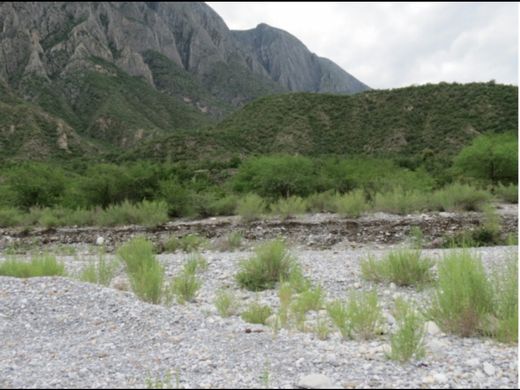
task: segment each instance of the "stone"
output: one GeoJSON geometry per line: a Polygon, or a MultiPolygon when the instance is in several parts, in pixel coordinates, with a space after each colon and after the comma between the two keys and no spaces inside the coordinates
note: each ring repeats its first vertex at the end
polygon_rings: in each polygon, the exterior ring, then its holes
{"type": "Polygon", "coordinates": [[[440,334],[442,332],[441,331],[435,322],[431,321],[427,321],[424,326],[425,333],[431,336],[436,336],[440,334]]]}
{"type": "Polygon", "coordinates": [[[96,239],[96,245],[100,246],[104,244],[104,238],[102,236],[98,236],[96,239]]]}
{"type": "Polygon", "coordinates": [[[334,387],[332,381],[326,376],[322,374],[310,374],[300,378],[296,387],[304,389],[325,389],[334,387]]]}
{"type": "Polygon", "coordinates": [[[478,358],[472,358],[466,361],[466,365],[472,367],[476,367],[480,365],[480,362],[478,358]]]}
{"type": "Polygon", "coordinates": [[[444,384],[448,382],[448,377],[443,373],[435,373],[433,376],[435,382],[442,384],[444,384]]]}
{"type": "Polygon", "coordinates": [[[490,376],[494,376],[496,371],[495,367],[491,364],[487,362],[486,361],[483,365],[483,369],[486,374],[486,375],[490,376]]]}

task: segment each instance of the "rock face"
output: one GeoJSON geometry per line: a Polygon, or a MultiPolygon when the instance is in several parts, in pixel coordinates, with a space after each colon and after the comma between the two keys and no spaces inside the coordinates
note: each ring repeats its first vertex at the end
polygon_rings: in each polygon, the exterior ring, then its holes
{"type": "Polygon", "coordinates": [[[297,91],[333,93],[357,93],[370,88],[359,81],[328,59],[319,57],[315,54],[310,52],[304,44],[289,33],[265,24],[259,24],[256,28],[244,31],[232,31],[233,35],[240,43],[245,52],[251,53],[250,63],[258,62],[273,81],[281,84],[290,91],[297,91]]]}

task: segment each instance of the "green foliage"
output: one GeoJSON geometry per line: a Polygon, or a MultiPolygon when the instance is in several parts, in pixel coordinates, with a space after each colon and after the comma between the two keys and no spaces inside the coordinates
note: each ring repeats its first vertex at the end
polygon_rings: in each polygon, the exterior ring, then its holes
{"type": "Polygon", "coordinates": [[[306,313],[312,310],[315,311],[319,311],[323,307],[324,301],[324,291],[319,285],[318,287],[312,288],[306,291],[301,292],[296,298],[293,303],[292,307],[293,311],[298,312],[306,313]]]}
{"type": "Polygon", "coordinates": [[[49,276],[65,276],[65,269],[63,264],[58,262],[54,256],[46,254],[32,258],[30,262],[13,259],[6,260],[0,264],[0,275],[22,278],[49,276]]]}
{"type": "Polygon", "coordinates": [[[335,207],[334,200],[336,199],[336,195],[333,191],[329,190],[324,192],[315,193],[306,198],[307,205],[309,212],[317,212],[321,213],[326,212],[335,212],[335,207]]]}
{"type": "Polygon", "coordinates": [[[222,290],[218,292],[215,298],[214,303],[220,316],[223,317],[229,317],[236,312],[238,303],[236,298],[231,291],[222,290]]]}
{"type": "Polygon", "coordinates": [[[22,212],[18,209],[13,207],[6,207],[4,208],[0,208],[0,227],[4,228],[9,227],[20,225],[22,220],[23,216],[22,212]]]}
{"type": "Polygon", "coordinates": [[[400,286],[422,286],[432,281],[433,277],[432,272],[433,263],[430,259],[421,257],[421,252],[417,250],[402,249],[390,252],[382,261],[377,261],[371,256],[361,262],[361,270],[363,277],[368,280],[379,282],[383,281],[392,282],[400,286]]]}
{"type": "Polygon", "coordinates": [[[518,183],[518,135],[512,132],[503,134],[488,134],[482,135],[474,139],[470,145],[463,148],[454,160],[454,169],[464,176],[487,182],[496,183],[500,182],[505,183],[518,183]]]}
{"type": "Polygon", "coordinates": [[[112,205],[98,215],[97,222],[100,226],[113,226],[127,224],[135,224],[147,226],[154,226],[162,224],[168,221],[167,206],[165,202],[161,201],[150,201],[144,200],[137,204],[131,204],[128,200],[118,205],[112,205]]]}
{"type": "Polygon", "coordinates": [[[266,320],[271,316],[272,312],[271,308],[265,305],[261,305],[255,302],[250,305],[241,315],[241,317],[244,321],[255,324],[266,324],[266,320]]]}
{"type": "Polygon", "coordinates": [[[438,283],[428,315],[445,331],[465,337],[471,336],[481,333],[485,327],[484,321],[489,314],[493,312],[493,288],[485,273],[480,259],[472,254],[467,250],[451,252],[445,256],[438,266],[438,283]]]}
{"type": "Polygon", "coordinates": [[[144,301],[156,304],[160,303],[163,295],[164,275],[164,268],[155,257],[153,247],[153,243],[147,240],[143,237],[137,237],[122,245],[117,251],[118,257],[126,264],[126,268],[132,289],[137,296],[144,301]]]}
{"type": "Polygon", "coordinates": [[[427,200],[427,195],[418,191],[408,191],[398,186],[387,192],[383,193],[378,193],[375,195],[374,206],[374,210],[400,214],[405,214],[420,211],[426,208],[427,200]]]}
{"type": "Polygon", "coordinates": [[[255,254],[252,258],[240,262],[239,266],[240,270],[236,275],[236,279],[240,286],[249,290],[256,291],[273,288],[276,283],[283,279],[284,280],[288,278],[295,263],[295,259],[288,251],[283,241],[279,240],[273,240],[262,244],[255,249],[255,254]]]}
{"type": "Polygon", "coordinates": [[[187,274],[195,274],[198,272],[203,272],[207,271],[208,267],[209,267],[206,259],[201,255],[197,253],[193,253],[188,256],[186,261],[183,267],[183,271],[187,274]]]}
{"type": "Polygon", "coordinates": [[[266,205],[263,199],[259,196],[255,194],[251,193],[240,199],[237,203],[237,207],[236,212],[241,216],[243,220],[247,222],[252,221],[257,219],[264,213],[266,209],[266,205]]]}
{"type": "Polygon", "coordinates": [[[333,200],[334,204],[334,209],[338,214],[349,217],[359,217],[361,214],[369,209],[369,205],[367,204],[363,190],[354,190],[354,191],[341,195],[336,195],[333,200]]]}
{"type": "Polygon", "coordinates": [[[285,220],[300,214],[304,214],[306,210],[307,206],[305,200],[298,196],[292,196],[288,198],[281,198],[275,203],[270,206],[272,213],[279,215],[285,220]]]}
{"type": "Polygon", "coordinates": [[[173,278],[170,285],[170,289],[169,293],[167,297],[167,301],[171,301],[171,297],[172,295],[176,297],[179,304],[184,304],[184,303],[193,301],[199,289],[201,288],[202,284],[195,274],[185,270],[177,276],[173,278]]]}
{"type": "Polygon", "coordinates": [[[478,189],[470,185],[457,183],[452,184],[434,192],[431,198],[431,207],[440,211],[461,211],[459,210],[471,211],[480,210],[491,198],[491,194],[487,191],[478,189]]]}
{"type": "Polygon", "coordinates": [[[494,307],[497,320],[497,324],[495,329],[493,329],[493,336],[501,342],[518,343],[518,255],[515,250],[508,259],[504,267],[500,269],[496,269],[493,275],[492,280],[494,292],[495,303],[494,307]]]}
{"type": "Polygon", "coordinates": [[[214,245],[215,249],[222,251],[233,251],[238,249],[242,246],[243,236],[241,232],[236,231],[230,233],[226,236],[217,241],[214,245]]]}
{"type": "Polygon", "coordinates": [[[338,329],[345,340],[352,338],[352,325],[349,318],[346,303],[342,301],[337,300],[332,302],[327,305],[327,311],[329,316],[333,323],[338,329]]]}
{"type": "Polygon", "coordinates": [[[97,263],[92,263],[87,265],[81,272],[80,277],[79,275],[80,280],[91,283],[98,284],[105,286],[109,286],[111,281],[115,274],[119,264],[115,261],[107,262],[105,259],[105,255],[100,251],[97,263]]]}
{"type": "Polygon", "coordinates": [[[391,350],[388,358],[402,362],[408,361],[413,357],[420,360],[425,354],[424,335],[425,337],[424,325],[424,321],[420,314],[405,301],[399,298],[395,303],[394,316],[396,319],[398,327],[397,331],[390,336],[391,350]]]}
{"type": "Polygon", "coordinates": [[[196,251],[202,249],[206,247],[208,243],[207,239],[197,234],[189,234],[182,237],[173,237],[168,240],[164,243],[164,250],[167,252],[174,252],[180,250],[185,252],[189,252],[196,251]]]}
{"type": "Polygon", "coordinates": [[[511,183],[507,186],[500,183],[495,188],[495,193],[498,198],[503,201],[510,203],[518,203],[518,185],[516,184],[511,183]]]}

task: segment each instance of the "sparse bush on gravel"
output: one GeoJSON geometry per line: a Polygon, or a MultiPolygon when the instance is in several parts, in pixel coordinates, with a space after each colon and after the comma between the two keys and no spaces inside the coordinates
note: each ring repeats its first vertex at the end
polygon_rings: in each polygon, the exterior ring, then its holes
{"type": "Polygon", "coordinates": [[[421,286],[432,281],[433,276],[431,270],[433,266],[433,262],[427,258],[422,258],[420,250],[400,249],[389,253],[383,260],[377,261],[371,256],[361,262],[361,268],[362,276],[367,280],[378,282],[386,281],[395,283],[400,286],[421,286]]]}
{"type": "Polygon", "coordinates": [[[336,194],[333,199],[334,211],[339,214],[343,216],[355,218],[359,217],[363,212],[367,211],[370,207],[365,198],[364,191],[362,190],[356,190],[342,195],[336,194]]]}
{"type": "Polygon", "coordinates": [[[170,286],[170,291],[167,295],[167,303],[171,303],[173,296],[175,296],[179,304],[183,304],[187,302],[191,302],[195,297],[202,284],[197,278],[196,274],[184,271],[177,276],[172,279],[170,286]]]}
{"type": "Polygon", "coordinates": [[[405,190],[401,187],[395,187],[390,191],[382,193],[376,193],[374,201],[374,210],[404,215],[405,214],[420,211],[426,208],[426,195],[421,192],[412,190],[410,191],[405,190]]]}
{"type": "Polygon", "coordinates": [[[271,316],[272,312],[271,308],[268,306],[259,304],[255,302],[250,305],[241,315],[241,317],[244,321],[255,324],[266,324],[266,320],[271,316]]]}
{"type": "Polygon", "coordinates": [[[495,302],[494,306],[496,314],[497,320],[496,328],[493,335],[496,339],[503,342],[518,343],[518,256],[515,248],[515,252],[511,254],[503,268],[495,270],[492,278],[494,291],[495,302]]]}
{"type": "Polygon", "coordinates": [[[236,212],[246,222],[254,221],[260,217],[265,212],[266,208],[266,204],[264,200],[259,196],[253,193],[251,193],[238,200],[236,212]]]}
{"type": "Polygon", "coordinates": [[[482,209],[483,206],[491,200],[491,194],[487,191],[478,189],[467,184],[454,183],[434,192],[431,197],[430,208],[442,211],[474,211],[482,209]]]}
{"type": "Polygon", "coordinates": [[[164,243],[164,250],[167,252],[174,252],[180,250],[185,252],[189,252],[204,249],[208,243],[207,239],[197,234],[189,234],[183,237],[173,237],[164,243]]]}
{"type": "Polygon", "coordinates": [[[207,260],[201,254],[193,253],[188,256],[186,261],[183,267],[183,271],[188,274],[196,274],[196,272],[206,272],[209,266],[207,260]]]}
{"type": "Polygon", "coordinates": [[[153,243],[147,240],[143,237],[136,237],[126,243],[118,249],[117,254],[123,261],[126,265],[127,270],[132,288],[135,294],[142,300],[156,304],[160,303],[163,295],[164,275],[164,268],[155,257],[153,247],[153,243]]]}
{"type": "Polygon", "coordinates": [[[518,203],[518,185],[516,184],[510,183],[510,184],[506,186],[499,183],[499,185],[495,187],[495,193],[497,197],[501,200],[505,202],[512,203],[518,203]]]}
{"type": "Polygon", "coordinates": [[[292,196],[288,198],[281,198],[275,203],[270,206],[272,212],[277,215],[281,216],[285,220],[300,214],[304,214],[307,208],[307,204],[305,200],[298,196],[292,196]]]}
{"type": "Polygon", "coordinates": [[[258,291],[273,288],[275,284],[281,280],[287,280],[295,263],[295,259],[288,251],[283,241],[277,239],[262,244],[255,249],[255,255],[250,259],[243,261],[238,265],[240,269],[236,276],[236,279],[240,286],[252,291],[258,291]]]}
{"type": "Polygon", "coordinates": [[[233,251],[238,249],[242,246],[243,236],[241,232],[231,232],[231,233],[215,242],[214,247],[215,249],[223,252],[226,251],[233,251]]]}
{"type": "Polygon", "coordinates": [[[92,263],[86,266],[82,271],[79,278],[83,281],[91,283],[98,284],[105,286],[109,286],[111,281],[113,278],[117,269],[118,265],[117,261],[107,262],[104,254],[100,252],[97,263],[92,263]]]}
{"type": "Polygon", "coordinates": [[[221,317],[229,317],[235,313],[237,309],[237,300],[232,291],[226,290],[222,290],[217,293],[214,302],[216,308],[218,312],[221,317]]]}
{"type": "Polygon", "coordinates": [[[10,259],[6,260],[0,264],[0,275],[22,278],[49,276],[65,276],[65,269],[63,264],[57,261],[56,257],[49,254],[45,254],[37,257],[33,257],[30,262],[14,259],[10,259]]]}
{"type": "Polygon", "coordinates": [[[168,206],[166,202],[162,201],[150,201],[144,200],[139,203],[133,204],[126,200],[118,205],[112,205],[107,208],[97,216],[97,223],[101,226],[112,226],[128,224],[134,224],[148,226],[155,226],[164,223],[168,221],[168,206]]]}
{"type": "Polygon", "coordinates": [[[388,358],[402,362],[408,361],[413,357],[420,360],[425,354],[424,335],[425,337],[424,320],[420,314],[405,301],[402,299],[397,299],[395,302],[394,316],[398,325],[398,329],[390,336],[391,350],[388,358]]]}

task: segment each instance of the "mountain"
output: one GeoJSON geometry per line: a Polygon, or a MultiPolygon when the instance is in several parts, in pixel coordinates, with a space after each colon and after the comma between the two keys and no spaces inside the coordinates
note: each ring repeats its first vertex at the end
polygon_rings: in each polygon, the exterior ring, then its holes
{"type": "Polygon", "coordinates": [[[295,93],[264,97],[253,101],[212,128],[191,135],[191,143],[197,145],[197,153],[185,148],[188,138],[170,137],[144,144],[129,154],[128,158],[145,157],[159,160],[210,158],[217,159],[273,153],[287,153],[311,156],[332,155],[352,156],[360,155],[395,158],[408,158],[419,160],[431,158],[448,161],[475,137],[484,133],[516,132],[518,127],[518,87],[491,83],[452,84],[442,83],[388,90],[370,91],[350,96],[325,94],[295,93]]]}
{"type": "MultiPolygon", "coordinates": [[[[32,116],[53,118],[47,125],[43,119],[34,122],[29,132],[22,124],[7,123],[0,129],[0,133],[12,135],[20,146],[31,142],[51,149],[35,155],[52,155],[51,138],[34,140],[54,126],[54,118],[77,135],[72,138],[94,144],[101,150],[124,149],[161,136],[206,127],[223,118],[257,97],[292,91],[332,91],[340,93],[354,93],[368,88],[333,63],[308,52],[304,45],[288,33],[262,25],[256,28],[254,33],[230,31],[220,16],[204,3],[183,2],[1,2],[0,7],[0,78],[4,84],[3,93],[12,95],[27,103],[32,116]],[[250,46],[247,42],[249,35],[254,36],[250,46]]],[[[1,152],[6,156],[28,157],[23,148],[4,150],[9,143],[4,143],[1,152]]],[[[4,104],[4,112],[14,109],[4,104]]],[[[81,153],[80,147],[70,154],[81,153]]],[[[54,146],[57,152],[60,146],[57,142],[54,146]]]]}
{"type": "Polygon", "coordinates": [[[302,42],[287,32],[264,24],[260,24],[254,29],[243,31],[232,31],[232,35],[240,42],[245,52],[252,53],[252,58],[260,64],[272,80],[282,85],[290,91],[325,93],[355,93],[369,90],[368,86],[359,81],[328,59],[319,57],[315,54],[310,52],[302,42]]]}

